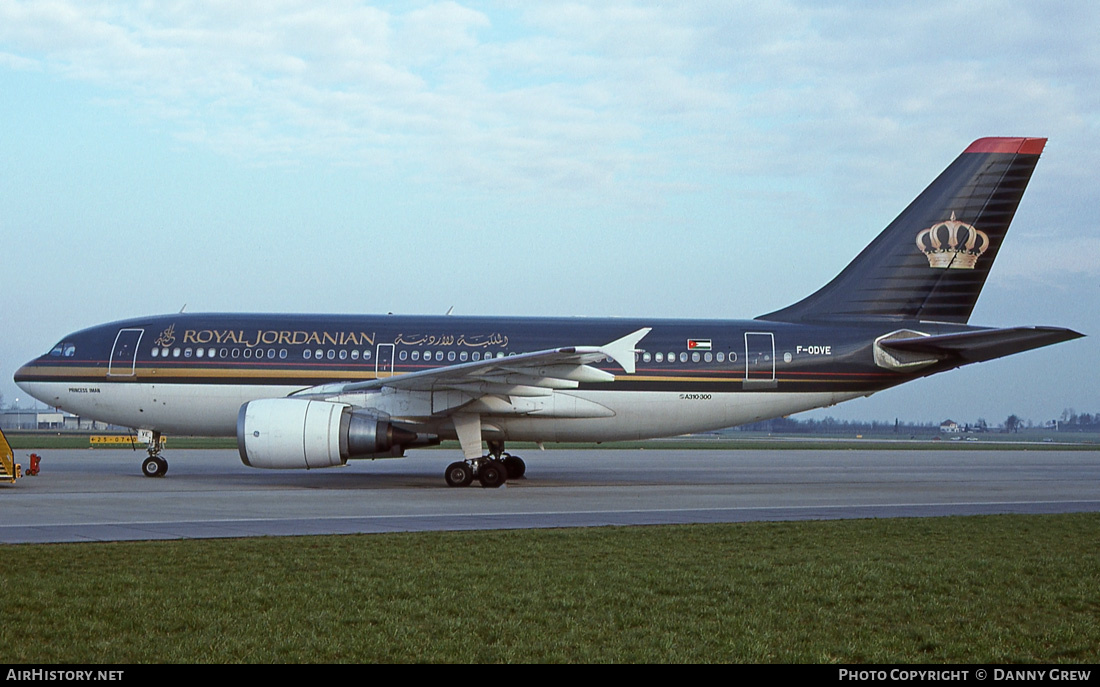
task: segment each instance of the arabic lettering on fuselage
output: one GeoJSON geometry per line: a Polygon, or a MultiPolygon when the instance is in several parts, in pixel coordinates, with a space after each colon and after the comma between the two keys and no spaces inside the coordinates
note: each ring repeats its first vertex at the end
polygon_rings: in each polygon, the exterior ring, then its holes
{"type": "Polygon", "coordinates": [[[185,330],[183,343],[204,344],[212,343],[242,345],[250,348],[260,345],[350,345],[356,346],[373,345],[375,340],[375,333],[339,331],[335,332],[324,331],[282,330],[259,330],[247,333],[243,330],[223,330],[206,329],[202,330],[185,330]]]}
{"type": "Polygon", "coordinates": [[[461,346],[473,348],[483,348],[493,346],[508,347],[508,336],[495,332],[490,334],[476,335],[458,334],[460,335],[446,334],[439,335],[431,334],[398,334],[394,341],[396,345],[419,346],[461,346]]]}
{"type": "Polygon", "coordinates": [[[175,338],[174,329],[175,325],[173,323],[161,333],[155,342],[158,346],[167,347],[174,345],[175,338]]]}

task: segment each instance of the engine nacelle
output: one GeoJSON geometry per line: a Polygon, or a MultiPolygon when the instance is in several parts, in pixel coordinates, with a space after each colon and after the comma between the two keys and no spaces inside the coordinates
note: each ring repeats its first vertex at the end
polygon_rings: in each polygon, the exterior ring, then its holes
{"type": "Polygon", "coordinates": [[[350,406],[332,402],[289,398],[255,400],[245,403],[239,411],[237,427],[238,445],[243,464],[253,467],[281,469],[309,469],[344,465],[348,459],[363,457],[397,457],[403,454],[402,446],[419,443],[417,433],[396,427],[388,421],[365,412],[353,412],[350,406]]]}

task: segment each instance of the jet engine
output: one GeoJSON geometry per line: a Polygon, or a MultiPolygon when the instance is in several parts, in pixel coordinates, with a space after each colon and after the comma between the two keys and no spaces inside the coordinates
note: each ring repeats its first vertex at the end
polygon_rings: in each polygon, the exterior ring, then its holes
{"type": "Polygon", "coordinates": [[[246,403],[240,408],[237,425],[238,445],[243,464],[253,467],[281,469],[309,469],[342,465],[352,458],[400,457],[404,446],[430,443],[417,433],[397,427],[386,419],[361,411],[354,411],[350,406],[324,401],[287,398],[257,400],[246,403]]]}

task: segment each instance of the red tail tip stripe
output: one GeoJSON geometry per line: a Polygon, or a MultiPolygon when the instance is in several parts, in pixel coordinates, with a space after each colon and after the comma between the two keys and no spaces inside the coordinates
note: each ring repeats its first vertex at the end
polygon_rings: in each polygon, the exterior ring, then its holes
{"type": "Polygon", "coordinates": [[[1037,155],[1043,151],[1047,138],[1042,138],[989,137],[976,140],[963,152],[968,153],[1007,153],[1037,155]]]}

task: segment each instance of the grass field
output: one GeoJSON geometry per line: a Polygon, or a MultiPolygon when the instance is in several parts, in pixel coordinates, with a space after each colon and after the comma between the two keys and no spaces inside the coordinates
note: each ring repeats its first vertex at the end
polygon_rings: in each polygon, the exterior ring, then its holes
{"type": "Polygon", "coordinates": [[[159,542],[3,546],[0,568],[5,589],[0,637],[7,662],[939,662],[1095,662],[1100,660],[1100,514],[1075,514],[523,531],[501,531],[159,542]]]}

